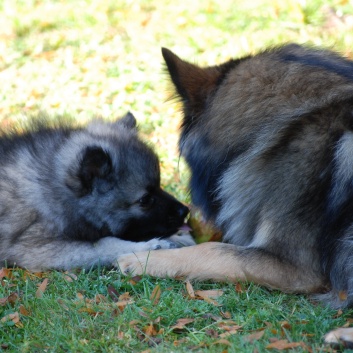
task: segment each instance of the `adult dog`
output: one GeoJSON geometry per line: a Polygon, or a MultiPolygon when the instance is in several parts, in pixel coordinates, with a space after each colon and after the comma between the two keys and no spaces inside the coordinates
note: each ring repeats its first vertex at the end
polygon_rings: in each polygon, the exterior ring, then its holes
{"type": "Polygon", "coordinates": [[[162,277],[186,276],[191,279],[226,281],[246,280],[287,292],[324,293],[319,297],[334,307],[345,307],[353,304],[353,63],[331,51],[291,44],[267,50],[256,55],[228,61],[222,65],[202,68],[182,60],[167,49],[163,49],[163,55],[177,94],[183,103],[184,115],[181,131],[180,150],[190,167],[192,174],[190,185],[193,203],[222,231],[224,243],[205,243],[186,248],[124,256],[118,261],[122,270],[140,272],[162,277]]]}

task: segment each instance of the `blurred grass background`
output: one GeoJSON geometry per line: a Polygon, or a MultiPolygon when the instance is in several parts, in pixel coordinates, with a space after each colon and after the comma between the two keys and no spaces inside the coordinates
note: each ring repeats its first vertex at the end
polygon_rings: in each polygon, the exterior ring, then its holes
{"type": "MultiPolygon", "coordinates": [[[[293,41],[332,48],[353,58],[353,2],[348,0],[236,0],[195,0],[191,1],[149,0],[0,0],[0,125],[5,128],[41,111],[54,115],[72,115],[81,123],[94,116],[114,119],[129,110],[136,115],[142,136],[155,147],[161,159],[163,185],[184,201],[188,201],[187,183],[188,172],[177,151],[178,129],[181,117],[180,108],[170,97],[171,87],[164,72],[160,48],[167,47],[189,61],[204,65],[212,65],[275,45],[293,41]]],[[[301,344],[291,351],[326,352],[331,350],[322,344],[322,336],[330,328],[351,324],[351,311],[342,313],[316,305],[302,296],[292,296],[251,285],[194,284],[195,289],[221,288],[225,293],[217,300],[220,306],[200,300],[191,300],[182,282],[144,278],[136,283],[122,277],[115,271],[94,270],[88,273],[76,273],[69,282],[64,274],[56,271],[31,277],[21,270],[14,269],[9,277],[1,277],[0,297],[7,299],[16,294],[16,300],[3,300],[0,306],[0,352],[201,352],[266,352],[269,343],[284,339],[301,344]],[[129,292],[133,301],[120,313],[108,297],[110,285],[120,293],[129,292]],[[194,318],[193,324],[176,333],[171,327],[180,318],[194,318]],[[43,277],[49,278],[48,288],[41,298],[35,297],[36,290],[43,277]],[[162,295],[157,306],[150,299],[156,284],[160,286],[162,295]],[[249,343],[245,336],[255,332],[264,332],[264,336],[249,343]],[[220,337],[236,324],[241,326],[240,332],[220,337]],[[8,315],[19,312],[19,322],[15,323],[8,315]],[[107,302],[94,301],[97,295],[106,296],[107,302]],[[89,299],[76,303],[78,293],[89,299]],[[228,326],[221,325],[220,320],[228,320],[228,326]]]]}

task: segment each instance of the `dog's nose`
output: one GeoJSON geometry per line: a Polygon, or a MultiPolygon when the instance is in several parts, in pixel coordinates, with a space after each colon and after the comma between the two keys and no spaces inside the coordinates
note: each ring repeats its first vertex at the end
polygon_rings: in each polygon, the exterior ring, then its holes
{"type": "Polygon", "coordinates": [[[181,204],[181,205],[177,207],[176,211],[178,216],[183,219],[188,215],[189,211],[188,207],[185,206],[181,204]]]}

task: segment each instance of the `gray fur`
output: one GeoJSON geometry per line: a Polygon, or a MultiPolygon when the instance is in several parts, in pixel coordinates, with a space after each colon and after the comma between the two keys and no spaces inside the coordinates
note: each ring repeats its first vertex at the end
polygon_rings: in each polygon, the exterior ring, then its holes
{"type": "Polygon", "coordinates": [[[31,270],[56,269],[69,269],[75,267],[89,267],[99,264],[112,265],[120,254],[164,248],[173,248],[192,241],[189,235],[173,237],[177,242],[159,237],[170,234],[172,230],[182,225],[188,210],[171,196],[162,191],[159,186],[159,165],[157,155],[137,137],[136,120],[129,112],[125,117],[113,123],[94,121],[86,128],[74,129],[69,127],[47,128],[43,126],[23,134],[4,134],[0,139],[0,261],[4,264],[21,266],[31,270]],[[153,195],[155,201],[146,207],[138,202],[147,194],[153,195]],[[139,239],[139,230],[144,230],[146,223],[150,228],[143,238],[139,239]],[[135,224],[143,220],[144,224],[139,228],[135,224]],[[165,221],[169,216],[174,223],[170,224],[165,221]]]}

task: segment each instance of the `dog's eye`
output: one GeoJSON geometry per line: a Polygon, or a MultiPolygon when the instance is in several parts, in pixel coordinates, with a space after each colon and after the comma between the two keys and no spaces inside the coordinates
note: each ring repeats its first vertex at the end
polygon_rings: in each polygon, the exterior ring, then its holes
{"type": "Polygon", "coordinates": [[[149,194],[145,194],[140,200],[139,198],[139,203],[140,207],[145,208],[149,208],[154,204],[155,200],[153,196],[149,194]]]}

